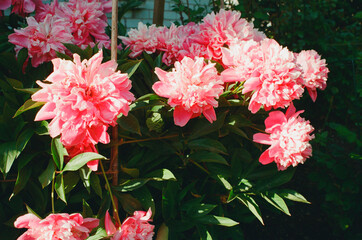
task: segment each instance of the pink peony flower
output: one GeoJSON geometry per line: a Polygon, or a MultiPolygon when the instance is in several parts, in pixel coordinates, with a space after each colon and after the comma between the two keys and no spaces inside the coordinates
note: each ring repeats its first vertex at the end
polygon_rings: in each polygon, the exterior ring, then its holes
{"type": "Polygon", "coordinates": [[[15,29],[15,33],[9,35],[9,42],[13,43],[16,47],[17,52],[22,48],[27,48],[29,56],[32,58],[31,62],[34,67],[36,67],[42,63],[47,62],[51,60],[56,57],[56,51],[59,52],[64,53],[66,49],[63,43],[70,43],[72,37],[68,29],[67,25],[64,21],[55,19],[48,15],[44,20],[45,21],[39,23],[32,17],[27,18],[28,27],[19,30],[15,29]]]}
{"type": "Polygon", "coordinates": [[[240,12],[234,11],[228,11],[221,9],[218,14],[212,13],[204,17],[203,21],[200,25],[201,34],[204,40],[204,44],[206,45],[208,50],[210,54],[214,60],[220,60],[222,56],[221,48],[226,45],[230,45],[235,39],[238,41],[245,41],[255,39],[253,40],[259,41],[266,37],[265,35],[253,28],[253,24],[246,21],[246,19],[240,18],[241,15],[240,12]]]}
{"type": "MultiPolygon", "coordinates": [[[[296,65],[294,54],[286,48],[282,48],[275,40],[269,39],[264,39],[260,44],[260,50],[262,55],[261,59],[255,58],[253,63],[251,63],[255,69],[251,72],[247,69],[250,73],[248,79],[245,79],[243,94],[254,91],[249,104],[249,109],[252,113],[256,113],[262,105],[266,111],[272,109],[270,108],[286,107],[295,99],[299,99],[302,95],[304,90],[302,86],[303,82],[301,69],[296,65]]],[[[253,56],[259,56],[257,54],[253,56]]],[[[251,53],[254,54],[253,50],[251,53]]]]}
{"type": "Polygon", "coordinates": [[[105,31],[107,24],[105,16],[103,11],[104,11],[103,1],[97,0],[89,0],[85,1],[81,0],[70,0],[68,4],[64,5],[63,14],[62,18],[63,18],[70,23],[70,29],[73,35],[73,44],[74,44],[84,49],[90,44],[92,48],[98,42],[101,49],[102,47],[109,48],[110,46],[110,40],[105,31]]]}
{"type": "Polygon", "coordinates": [[[297,56],[297,62],[301,67],[303,71],[304,86],[306,87],[313,101],[315,101],[317,97],[317,88],[324,90],[326,86],[327,77],[329,70],[326,66],[326,60],[321,58],[321,57],[316,51],[312,50],[305,51],[301,51],[297,56]]]}
{"type": "Polygon", "coordinates": [[[12,12],[21,16],[24,17],[28,14],[34,12],[38,4],[38,6],[39,6],[43,4],[41,0],[11,0],[13,7],[12,12]]]}
{"type": "MultiPolygon", "coordinates": [[[[69,146],[65,146],[66,150],[67,150],[68,156],[64,157],[66,162],[70,160],[74,157],[82,153],[91,152],[93,152],[98,153],[98,152],[94,144],[88,142],[84,142],[76,145],[69,146]]],[[[93,171],[97,171],[98,169],[98,160],[93,160],[88,162],[87,161],[87,166],[93,171]]]]}
{"type": "Polygon", "coordinates": [[[160,81],[155,83],[152,88],[157,95],[168,98],[168,103],[171,107],[175,107],[174,114],[174,120],[175,124],[182,127],[193,117],[199,116],[202,113],[208,121],[212,122],[216,120],[216,116],[214,108],[218,106],[217,98],[223,93],[223,82],[220,78],[214,64],[213,63],[205,64],[203,58],[196,57],[195,60],[188,57],[184,57],[181,62],[176,62],[172,72],[166,72],[160,68],[156,68],[155,72],[160,81]]]}
{"type": "Polygon", "coordinates": [[[148,27],[140,21],[138,24],[138,29],[131,29],[128,33],[128,37],[121,36],[119,37],[126,46],[126,47],[130,47],[131,53],[130,52],[130,57],[134,58],[142,54],[143,50],[144,51],[149,54],[155,53],[160,43],[159,42],[159,35],[162,28],[158,28],[154,24],[148,27]]]}
{"type": "Polygon", "coordinates": [[[89,235],[93,228],[97,227],[99,224],[99,220],[94,218],[84,218],[78,213],[70,215],[66,213],[55,214],[51,214],[44,219],[41,219],[34,215],[30,213],[18,217],[14,224],[15,228],[28,228],[28,230],[17,239],[20,240],[43,240],[58,239],[81,240],[86,239],[89,235]]]}
{"type": "Polygon", "coordinates": [[[63,8],[64,2],[59,3],[58,0],[55,0],[49,4],[43,4],[38,7],[36,11],[35,18],[38,22],[44,21],[47,15],[51,15],[54,18],[59,19],[63,18],[60,16],[64,15],[63,10],[63,8]]]}
{"type": "Polygon", "coordinates": [[[54,67],[54,72],[48,76],[46,80],[49,84],[39,81],[36,82],[43,88],[31,96],[33,101],[44,102],[46,103],[37,114],[35,120],[38,121],[52,119],[49,125],[50,136],[53,138],[61,134],[61,142],[66,146],[73,146],[85,143],[97,144],[98,142],[109,143],[110,139],[107,130],[109,125],[115,126],[118,114],[128,115],[129,105],[134,99],[133,94],[129,91],[131,88],[131,82],[126,74],[115,72],[117,65],[114,61],[109,61],[105,63],[101,63],[103,58],[102,51],[100,51],[90,59],[81,61],[79,55],[73,54],[74,61],[64,60],[59,58],[52,60],[54,67]]]}
{"type": "Polygon", "coordinates": [[[110,239],[115,240],[152,240],[154,233],[153,231],[155,227],[147,222],[151,221],[152,212],[150,208],[147,212],[141,211],[135,211],[133,216],[126,219],[121,225],[120,229],[117,230],[112,221],[107,210],[105,220],[105,226],[107,234],[110,235],[114,234],[114,236],[110,239]]]}
{"type": "Polygon", "coordinates": [[[298,115],[304,111],[297,111],[292,103],[285,114],[280,111],[269,112],[269,118],[266,118],[265,123],[266,128],[265,132],[269,134],[258,133],[253,136],[253,141],[258,143],[272,145],[260,156],[259,161],[263,164],[268,164],[274,161],[277,164],[278,170],[284,170],[291,166],[295,167],[298,163],[304,163],[306,159],[312,155],[312,148],[309,142],[315,136],[309,134],[315,129],[304,119],[298,115]]]}

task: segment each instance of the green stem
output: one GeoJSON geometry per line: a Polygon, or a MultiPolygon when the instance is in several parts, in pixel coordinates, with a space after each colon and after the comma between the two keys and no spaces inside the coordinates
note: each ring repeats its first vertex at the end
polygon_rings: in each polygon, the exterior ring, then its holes
{"type": "Polygon", "coordinates": [[[190,162],[194,164],[209,175],[210,175],[210,172],[203,167],[198,163],[191,159],[189,159],[190,162]]]}
{"type": "Polygon", "coordinates": [[[102,160],[99,160],[101,168],[104,178],[106,182],[106,185],[109,191],[110,196],[113,208],[115,217],[116,220],[119,225],[120,226],[121,226],[121,222],[119,217],[118,212],[113,196],[112,192],[111,187],[108,180],[105,172],[104,169],[102,162],[102,160]]]}
{"type": "Polygon", "coordinates": [[[53,215],[55,213],[55,209],[54,198],[55,182],[54,180],[55,178],[55,172],[53,173],[52,184],[51,197],[52,211],[53,215]]]}

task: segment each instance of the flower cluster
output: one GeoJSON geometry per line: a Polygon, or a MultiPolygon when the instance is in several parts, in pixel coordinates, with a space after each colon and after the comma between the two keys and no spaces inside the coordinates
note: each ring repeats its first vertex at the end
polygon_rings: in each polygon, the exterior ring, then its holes
{"type": "MultiPolygon", "coordinates": [[[[107,25],[107,18],[105,13],[110,11],[111,0],[89,0],[85,1],[79,0],[71,0],[67,2],[58,3],[56,0],[50,4],[44,4],[39,0],[35,6],[34,1],[24,0],[24,8],[31,12],[36,11],[35,16],[27,18],[28,27],[16,30],[13,34],[9,35],[9,42],[15,44],[17,53],[22,48],[28,49],[29,55],[32,59],[32,65],[36,67],[43,62],[47,62],[56,57],[56,51],[64,53],[65,49],[62,43],[72,43],[84,49],[89,45],[93,47],[96,43],[101,47],[110,48],[110,41],[108,35],[104,32],[107,25]]],[[[13,10],[19,5],[13,5],[13,10]]]]}
{"type": "Polygon", "coordinates": [[[141,211],[135,211],[133,216],[129,217],[123,222],[118,230],[117,230],[112,221],[107,210],[105,220],[105,225],[106,231],[108,235],[113,235],[112,240],[151,240],[154,234],[153,229],[154,231],[154,225],[149,224],[149,221],[153,221],[151,220],[152,212],[150,208],[147,212],[141,211]]]}
{"type": "Polygon", "coordinates": [[[132,52],[130,56],[137,57],[142,51],[146,51],[147,53],[164,52],[163,61],[165,64],[170,65],[186,56],[193,58],[197,56],[218,61],[221,61],[221,48],[236,41],[244,41],[252,39],[259,41],[266,37],[265,35],[253,28],[253,24],[248,22],[244,19],[240,18],[240,13],[235,11],[226,11],[222,9],[218,14],[212,13],[207,15],[200,24],[192,23],[178,27],[172,24],[170,28],[164,27],[156,27],[154,24],[149,27],[141,23],[138,25],[138,29],[133,29],[129,32],[128,37],[120,37],[125,45],[130,48],[132,52]]]}
{"type": "Polygon", "coordinates": [[[156,68],[155,72],[160,80],[153,85],[153,90],[160,96],[168,98],[168,103],[171,107],[175,107],[174,116],[175,125],[184,126],[192,117],[196,117],[202,114],[205,116],[208,121],[212,122],[216,120],[216,116],[214,107],[217,107],[218,103],[215,98],[217,98],[223,93],[223,81],[221,80],[213,63],[205,64],[203,58],[196,57],[195,60],[185,56],[181,61],[175,63],[175,68],[170,72],[166,72],[160,68],[156,68]]]}
{"type": "Polygon", "coordinates": [[[99,220],[94,218],[83,218],[81,214],[78,213],[70,215],[66,213],[55,214],[51,214],[44,219],[41,219],[33,214],[29,213],[19,217],[15,222],[14,225],[17,228],[27,228],[28,230],[22,235],[17,240],[41,240],[58,239],[81,240],[88,238],[90,232],[99,225],[99,220]]]}
{"type": "Polygon", "coordinates": [[[53,119],[49,125],[49,132],[51,137],[55,137],[61,134],[61,141],[68,149],[72,150],[71,146],[76,146],[83,149],[94,150],[94,145],[99,142],[104,143],[109,143],[110,139],[107,130],[109,125],[114,126],[118,115],[121,114],[127,115],[129,110],[129,105],[134,99],[133,94],[129,91],[131,88],[131,83],[127,75],[119,72],[115,72],[117,65],[114,61],[110,61],[102,63],[103,56],[101,51],[90,59],[81,61],[79,55],[74,54],[74,61],[65,60],[57,58],[52,60],[54,67],[54,71],[46,80],[49,84],[40,81],[36,82],[43,88],[32,95],[32,100],[40,102],[45,102],[45,104],[36,115],[35,121],[53,119]]]}
{"type": "Polygon", "coordinates": [[[315,136],[310,134],[314,129],[309,123],[309,122],[299,116],[304,110],[296,112],[295,106],[291,104],[285,114],[280,111],[274,111],[269,113],[269,117],[265,121],[266,130],[264,131],[268,134],[260,133],[254,134],[253,141],[263,144],[271,145],[260,157],[259,161],[263,164],[268,164],[274,161],[276,163],[279,170],[284,170],[291,166],[295,166],[300,163],[304,163],[306,159],[312,155],[312,148],[309,142],[315,136]]]}

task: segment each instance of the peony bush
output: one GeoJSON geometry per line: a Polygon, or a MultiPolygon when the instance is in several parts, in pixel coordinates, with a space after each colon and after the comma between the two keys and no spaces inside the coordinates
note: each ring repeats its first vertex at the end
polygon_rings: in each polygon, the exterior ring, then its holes
{"type": "Polygon", "coordinates": [[[221,236],[225,239],[241,239],[238,224],[251,220],[252,215],[263,224],[260,201],[289,215],[288,201],[309,203],[300,193],[281,187],[292,178],[297,164],[303,164],[312,154],[313,128],[309,121],[299,116],[304,110],[297,111],[293,103],[302,97],[305,87],[314,102],[317,97],[317,89],[325,90],[328,71],[325,61],[314,49],[295,53],[256,29],[236,11],[224,10],[206,15],[201,22],[181,26],[159,27],[140,23],[125,36],[119,36],[118,61],[110,60],[110,42],[107,33],[107,14],[111,9],[111,0],[71,0],[67,2],[15,1],[3,2],[0,9],[13,8],[10,17],[3,15],[4,22],[17,14],[23,25],[9,27],[7,43],[11,50],[1,53],[2,112],[0,126],[4,133],[0,145],[2,155],[0,169],[5,178],[17,177],[9,201],[23,201],[17,212],[9,212],[15,218],[14,227],[29,229],[17,239],[155,239],[192,239],[221,236]],[[227,233],[218,230],[218,225],[231,228],[227,233]]]}

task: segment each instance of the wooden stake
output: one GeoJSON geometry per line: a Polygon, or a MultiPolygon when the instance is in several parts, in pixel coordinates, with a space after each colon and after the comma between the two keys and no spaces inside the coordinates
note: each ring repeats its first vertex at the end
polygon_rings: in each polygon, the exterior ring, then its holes
{"type": "MultiPolygon", "coordinates": [[[[112,14],[111,37],[111,59],[117,62],[117,49],[118,27],[118,0],[112,0],[112,14]]],[[[117,184],[118,186],[118,145],[114,145],[111,149],[111,153],[110,170],[112,173],[112,185],[116,186],[117,184]]],[[[116,127],[112,127],[112,132],[111,134],[112,142],[118,142],[118,126],[114,126],[116,127]]],[[[117,219],[119,219],[118,214],[118,202],[117,197],[113,196],[114,203],[113,216],[117,219]]]]}
{"type": "Polygon", "coordinates": [[[224,9],[225,8],[224,1],[225,0],[220,0],[220,9],[224,9]]]}
{"type": "Polygon", "coordinates": [[[153,24],[156,24],[157,26],[161,26],[163,25],[164,15],[164,10],[165,0],[154,0],[154,4],[153,19],[153,24]]]}

